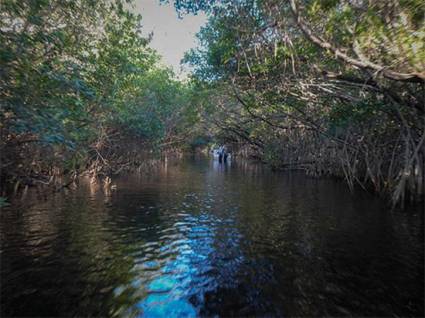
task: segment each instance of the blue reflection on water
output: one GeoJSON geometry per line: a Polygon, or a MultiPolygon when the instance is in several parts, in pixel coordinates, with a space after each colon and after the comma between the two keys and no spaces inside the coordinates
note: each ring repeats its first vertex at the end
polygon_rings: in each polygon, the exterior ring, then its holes
{"type": "Polygon", "coordinates": [[[150,292],[166,292],[170,291],[177,285],[177,281],[176,280],[173,276],[168,275],[166,276],[162,276],[155,279],[148,284],[147,289],[150,292]]]}
{"type": "MultiPolygon", "coordinates": [[[[226,251],[217,251],[217,246],[214,245],[217,226],[223,226],[223,221],[214,216],[203,212],[197,216],[185,215],[183,219],[173,224],[174,234],[170,234],[170,229],[163,230],[168,234],[163,237],[169,239],[156,249],[154,257],[159,258],[143,262],[139,276],[148,276],[147,282],[144,288],[146,295],[137,305],[142,317],[193,317],[199,314],[197,308],[189,300],[198,304],[203,302],[204,293],[216,289],[218,285],[217,274],[214,270],[215,266],[213,257],[226,251]],[[159,262],[161,258],[166,261],[159,262]],[[162,266],[157,267],[160,262],[162,266]]],[[[234,229],[229,232],[231,245],[230,249],[238,247],[233,238],[240,235],[232,235],[234,229]]],[[[232,268],[232,272],[236,272],[236,268],[232,268]]]]}
{"type": "Polygon", "coordinates": [[[183,299],[174,299],[169,295],[153,294],[145,298],[143,302],[140,304],[140,308],[143,312],[142,317],[196,317],[197,315],[195,308],[187,301],[183,299]]]}

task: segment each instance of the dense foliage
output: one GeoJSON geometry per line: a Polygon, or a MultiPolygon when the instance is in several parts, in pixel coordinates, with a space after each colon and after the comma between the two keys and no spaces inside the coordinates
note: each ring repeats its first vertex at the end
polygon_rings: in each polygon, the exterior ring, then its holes
{"type": "Polygon", "coordinates": [[[132,13],[130,1],[88,0],[3,0],[0,9],[0,48],[1,184],[14,184],[16,189],[29,184],[50,184],[63,175],[74,176],[85,170],[93,175],[108,175],[143,163],[142,152],[184,145],[194,147],[203,146],[212,140],[228,144],[237,153],[256,157],[278,168],[302,168],[315,175],[327,174],[344,177],[352,189],[355,185],[391,196],[394,203],[420,200],[424,196],[425,124],[425,5],[419,0],[378,1],[372,0],[175,0],[178,13],[206,11],[210,19],[198,35],[202,46],[187,53],[184,61],[192,67],[193,75],[191,82],[179,82],[170,70],[161,66],[156,52],[149,47],[149,39],[141,36],[141,17],[132,13]]]}
{"type": "Polygon", "coordinates": [[[95,175],[102,172],[108,174],[135,160],[134,152],[156,149],[163,144],[169,145],[184,139],[183,133],[188,134],[187,128],[195,118],[191,112],[189,100],[191,87],[176,79],[172,71],[160,65],[157,53],[149,47],[149,39],[141,36],[141,17],[132,13],[130,2],[98,0],[62,0],[58,1],[42,0],[2,0],[0,8],[0,67],[1,167],[2,184],[13,183],[18,188],[25,184],[52,183],[52,177],[89,170],[95,175]]]}
{"type": "Polygon", "coordinates": [[[423,1],[326,0],[253,0],[201,1],[179,0],[174,4],[181,13],[205,10],[210,13],[209,23],[198,34],[202,47],[187,54],[186,61],[193,67],[196,80],[212,94],[207,100],[214,101],[215,107],[206,106],[205,118],[215,125],[211,127],[223,140],[232,141],[245,151],[248,144],[251,153],[278,167],[304,168],[311,173],[343,176],[352,188],[356,184],[367,189],[371,188],[380,193],[392,194],[393,203],[424,198],[425,81],[425,6],[423,1]]]}

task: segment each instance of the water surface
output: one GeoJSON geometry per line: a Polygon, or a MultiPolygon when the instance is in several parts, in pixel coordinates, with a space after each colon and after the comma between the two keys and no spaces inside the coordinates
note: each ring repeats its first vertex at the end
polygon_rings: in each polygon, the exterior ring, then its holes
{"type": "Polygon", "coordinates": [[[261,166],[243,163],[224,166],[205,158],[166,165],[150,174],[134,174],[114,179],[118,189],[111,191],[84,183],[75,190],[46,197],[30,194],[23,203],[15,203],[1,211],[1,316],[125,316],[164,317],[225,316],[424,316],[424,225],[422,211],[391,212],[377,199],[365,194],[350,194],[342,182],[307,177],[301,173],[271,172],[261,166]]]}

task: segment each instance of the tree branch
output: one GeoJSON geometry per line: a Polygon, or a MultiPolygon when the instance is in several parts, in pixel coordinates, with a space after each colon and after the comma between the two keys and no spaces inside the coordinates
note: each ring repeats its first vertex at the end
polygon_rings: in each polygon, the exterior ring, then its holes
{"type": "Polygon", "coordinates": [[[386,67],[382,66],[365,59],[361,59],[361,60],[353,58],[344,53],[339,49],[335,47],[330,43],[314,34],[312,30],[303,19],[299,11],[295,0],[290,0],[290,5],[297,24],[306,37],[312,42],[321,48],[331,52],[339,59],[349,64],[360,68],[369,69],[382,74],[385,78],[398,81],[422,83],[425,82],[425,71],[414,73],[402,73],[387,69],[386,67]]]}

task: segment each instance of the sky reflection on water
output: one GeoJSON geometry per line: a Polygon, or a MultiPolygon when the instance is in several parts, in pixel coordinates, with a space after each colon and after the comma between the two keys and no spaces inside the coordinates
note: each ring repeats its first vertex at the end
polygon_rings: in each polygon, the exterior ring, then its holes
{"type": "MultiPolygon", "coordinates": [[[[198,309],[204,302],[204,294],[209,291],[214,291],[220,283],[217,274],[215,260],[219,259],[221,253],[216,250],[215,243],[216,230],[223,222],[207,212],[205,212],[196,217],[188,215],[181,221],[174,223],[171,229],[177,233],[173,235],[167,234],[164,238],[172,240],[166,241],[161,247],[155,250],[152,257],[161,260],[165,254],[172,252],[172,256],[167,258],[165,263],[160,267],[156,261],[148,261],[143,264],[144,268],[149,270],[142,271],[138,274],[145,278],[147,296],[137,305],[141,312],[143,317],[194,317],[200,314],[192,304],[197,304],[198,309]]],[[[227,252],[238,249],[238,233],[230,230],[227,234],[228,238],[224,243],[227,252]]],[[[239,263],[229,258],[226,263],[219,266],[226,268],[226,279],[231,282],[232,278],[228,273],[237,272],[239,263]]],[[[226,222],[229,229],[232,222],[229,218],[226,222]]],[[[186,207],[191,206],[186,203],[186,207]]],[[[239,256],[239,260],[244,259],[239,256]]]]}

